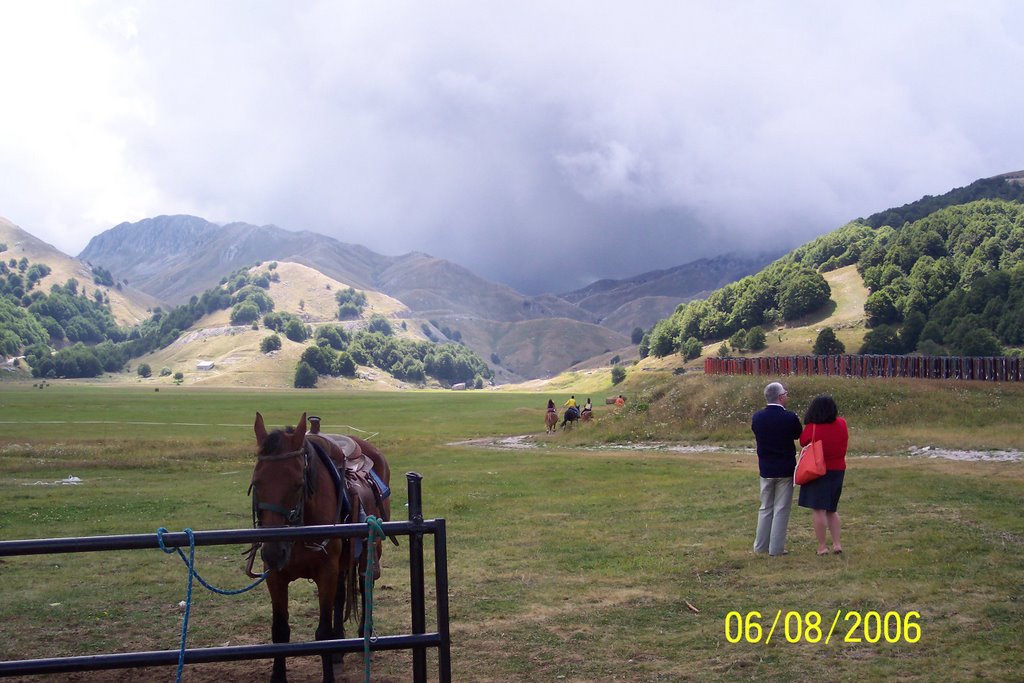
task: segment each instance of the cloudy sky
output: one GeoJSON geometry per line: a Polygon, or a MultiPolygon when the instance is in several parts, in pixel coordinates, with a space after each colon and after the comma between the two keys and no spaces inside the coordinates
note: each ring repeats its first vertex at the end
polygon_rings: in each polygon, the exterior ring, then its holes
{"type": "Polygon", "coordinates": [[[455,261],[486,277],[529,293],[571,290],[602,277],[624,277],[738,249],[777,250],[802,243],[847,221],[1000,173],[1023,169],[1024,4],[1015,0],[958,2],[466,2],[265,1],[83,2],[0,0],[0,215],[74,256],[91,237],[121,222],[185,212],[219,223],[237,221],[313,230],[390,255],[420,251],[455,261]]]}

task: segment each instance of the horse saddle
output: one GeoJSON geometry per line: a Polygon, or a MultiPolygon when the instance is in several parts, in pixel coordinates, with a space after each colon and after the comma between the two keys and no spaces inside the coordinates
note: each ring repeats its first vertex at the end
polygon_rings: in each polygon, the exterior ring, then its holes
{"type": "Polygon", "coordinates": [[[374,470],[372,459],[365,454],[355,440],[345,435],[321,435],[320,436],[331,442],[336,448],[334,455],[337,460],[339,451],[344,462],[336,463],[343,472],[349,495],[354,497],[359,501],[360,519],[349,519],[351,523],[362,522],[369,513],[374,512],[384,521],[388,521],[385,506],[382,501],[390,496],[390,489],[374,470]]]}

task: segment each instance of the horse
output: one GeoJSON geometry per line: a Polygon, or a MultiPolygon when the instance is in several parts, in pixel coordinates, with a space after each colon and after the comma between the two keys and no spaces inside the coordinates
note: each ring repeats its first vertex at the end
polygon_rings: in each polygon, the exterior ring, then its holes
{"type": "MultiPolygon", "coordinates": [[[[356,437],[326,434],[307,434],[306,413],[302,415],[296,426],[267,432],[261,413],[257,412],[254,427],[257,444],[257,459],[250,485],[254,526],[262,528],[358,522],[373,514],[385,521],[390,518],[390,469],[384,455],[371,444],[356,437]],[[374,472],[383,485],[374,482],[374,472]]],[[[272,604],[271,636],[274,643],[289,643],[288,586],[295,579],[310,579],[316,584],[319,603],[319,620],[315,635],[316,640],[344,638],[344,622],[356,614],[354,606],[357,583],[366,570],[368,550],[365,540],[332,538],[319,541],[269,541],[252,547],[246,572],[252,574],[251,567],[258,547],[267,573],[266,581],[272,604]]],[[[271,683],[287,682],[285,657],[274,657],[271,683]]],[[[321,658],[324,683],[334,681],[333,657],[325,653],[321,658]]],[[[374,579],[379,578],[381,543],[377,541],[374,579]]]]}
{"type": "Polygon", "coordinates": [[[558,420],[557,411],[553,410],[546,411],[545,417],[546,433],[555,433],[558,420]]]}
{"type": "Polygon", "coordinates": [[[592,409],[584,408],[580,414],[580,420],[583,422],[589,422],[593,419],[593,414],[592,409]]]}
{"type": "Polygon", "coordinates": [[[564,410],[562,425],[563,429],[570,428],[580,419],[580,413],[579,408],[572,406],[564,410]]]}

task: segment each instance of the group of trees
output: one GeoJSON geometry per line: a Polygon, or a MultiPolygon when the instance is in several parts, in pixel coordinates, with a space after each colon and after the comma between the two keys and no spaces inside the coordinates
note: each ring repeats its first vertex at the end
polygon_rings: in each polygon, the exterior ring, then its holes
{"type": "Polygon", "coordinates": [[[831,292],[828,284],[817,270],[785,258],[775,262],[757,274],[728,285],[716,291],[706,299],[680,305],[673,315],[656,323],[641,344],[649,354],[659,357],[681,352],[688,357],[695,349],[698,356],[700,342],[735,337],[738,343],[748,348],[763,341],[756,332],[748,344],[747,337],[751,331],[758,330],[763,334],[762,324],[773,324],[798,318],[814,311],[829,303],[831,292]]]}
{"type": "Polygon", "coordinates": [[[477,355],[465,347],[454,343],[439,344],[397,337],[387,319],[380,316],[372,316],[366,327],[352,334],[340,326],[326,325],[318,328],[315,335],[315,343],[304,351],[296,368],[295,387],[313,387],[320,375],[355,377],[357,365],[376,367],[403,381],[421,383],[432,377],[449,385],[462,382],[479,386],[493,378],[493,372],[477,355]]]}
{"type": "Polygon", "coordinates": [[[677,352],[688,358],[699,356],[701,343],[725,339],[730,348],[756,350],[743,331],[796,318],[819,309],[829,301],[830,291],[820,273],[855,263],[870,293],[864,305],[868,329],[860,353],[921,353],[931,355],[1000,355],[1004,346],[1024,345],[1024,204],[1024,187],[998,179],[981,181],[939,197],[931,197],[842,227],[791,252],[757,274],[721,288],[706,299],[682,305],[670,317],[658,322],[640,341],[640,353],[662,357],[677,352]]]}
{"type": "Polygon", "coordinates": [[[337,314],[338,320],[347,320],[358,319],[361,315],[367,303],[367,298],[364,292],[356,290],[351,286],[336,293],[335,297],[339,307],[337,314]]]}

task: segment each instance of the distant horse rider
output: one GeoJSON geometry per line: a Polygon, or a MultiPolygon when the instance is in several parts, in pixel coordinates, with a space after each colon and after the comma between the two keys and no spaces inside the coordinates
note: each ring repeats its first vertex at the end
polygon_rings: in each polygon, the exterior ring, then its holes
{"type": "Polygon", "coordinates": [[[320,434],[321,418],[318,416],[312,415],[307,417],[310,427],[309,432],[312,434],[320,434]]]}
{"type": "Polygon", "coordinates": [[[556,412],[556,407],[554,401],[550,398],[547,403],[547,412],[556,412]]]}
{"type": "Polygon", "coordinates": [[[576,401],[574,395],[573,395],[563,404],[566,408],[561,426],[564,428],[568,421],[574,421],[579,418],[579,409],[576,401]]]}
{"type": "Polygon", "coordinates": [[[580,413],[580,418],[585,421],[590,419],[592,416],[592,403],[590,398],[588,398],[580,413]]]}

